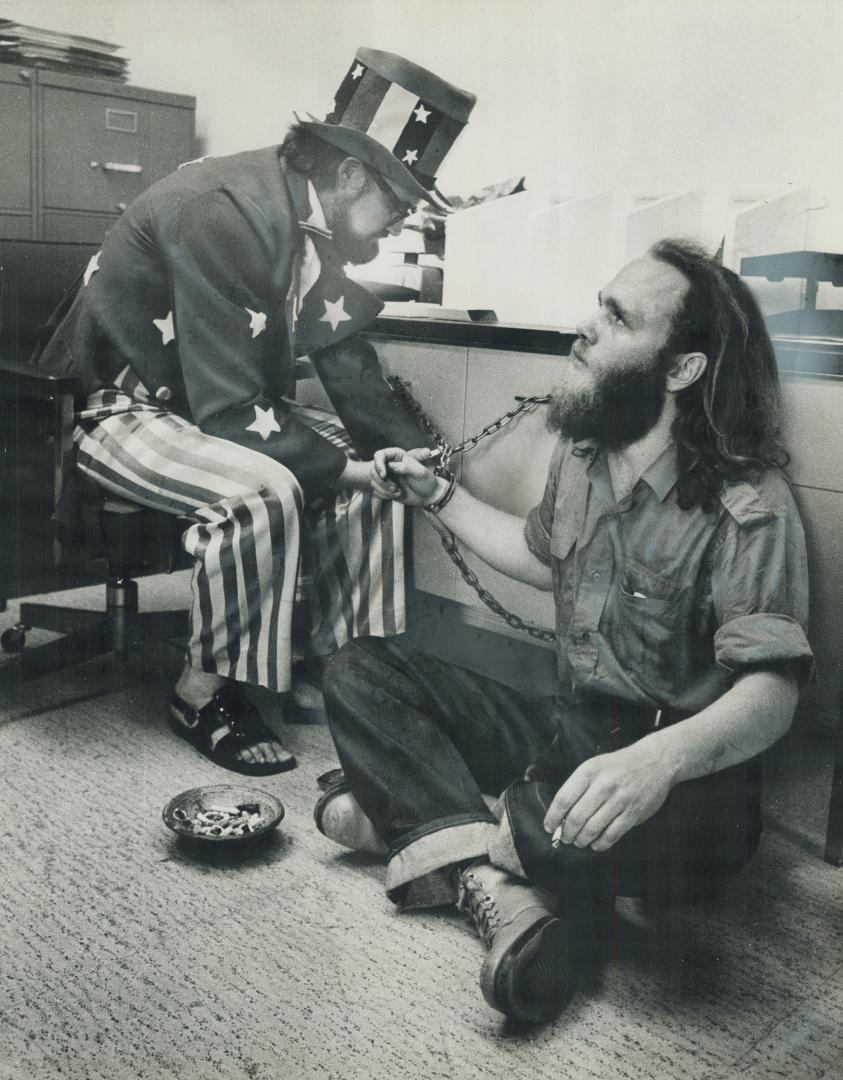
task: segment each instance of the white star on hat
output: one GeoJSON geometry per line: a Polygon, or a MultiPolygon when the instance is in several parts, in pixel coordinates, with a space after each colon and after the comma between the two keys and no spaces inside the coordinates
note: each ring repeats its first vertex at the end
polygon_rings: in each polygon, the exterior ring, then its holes
{"type": "Polygon", "coordinates": [[[352,79],[357,79],[361,77],[364,73],[364,69],[361,64],[358,63],[354,70],[352,71],[351,75],[352,79]]]}
{"type": "Polygon", "coordinates": [[[266,441],[272,432],[280,432],[281,428],[274,415],[274,408],[271,406],[265,410],[255,404],[255,419],[252,424],[248,425],[245,430],[250,431],[254,431],[260,435],[263,441],[266,441]]]}
{"type": "Polygon", "coordinates": [[[262,313],[245,307],[245,309],[251,317],[250,322],[250,328],[252,332],[252,338],[255,338],[266,329],[267,314],[262,313]]]}
{"type": "Polygon", "coordinates": [[[83,276],[84,286],[87,287],[94,273],[95,273],[100,269],[99,262],[101,251],[99,251],[91,257],[83,276]]]}
{"type": "Polygon", "coordinates": [[[325,309],[325,313],[320,317],[318,321],[329,322],[331,326],[332,331],[335,332],[339,323],[346,321],[351,321],[351,316],[347,314],[344,308],[344,296],[340,296],[337,301],[333,302],[324,299],[325,309]]]}
{"type": "Polygon", "coordinates": [[[175,338],[173,319],[173,314],[171,309],[163,319],[152,319],[153,323],[160,332],[162,336],[162,344],[166,345],[175,338]]]}
{"type": "Polygon", "coordinates": [[[418,107],[413,111],[418,122],[426,124],[431,110],[426,110],[422,104],[420,103],[418,107]]]}
{"type": "Polygon", "coordinates": [[[413,149],[408,149],[403,157],[402,162],[410,165],[415,164],[418,158],[418,151],[413,149]]]}

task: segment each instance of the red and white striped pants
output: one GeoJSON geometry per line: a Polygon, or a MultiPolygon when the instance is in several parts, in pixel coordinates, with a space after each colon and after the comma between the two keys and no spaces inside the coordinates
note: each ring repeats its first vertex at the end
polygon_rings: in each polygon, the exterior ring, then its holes
{"type": "MultiPolygon", "coordinates": [[[[74,435],[80,468],[110,493],[194,521],[181,537],[185,551],[194,557],[188,660],[197,669],[282,692],[290,687],[292,652],[292,618],[300,572],[310,580],[311,644],[316,655],[329,655],[351,638],[364,635],[391,636],[405,629],[404,563],[403,552],[404,510],[400,504],[374,499],[369,491],[343,491],[304,507],[299,482],[287,468],[266,455],[203,433],[192,423],[121,392],[107,389],[91,396],[74,435]]],[[[347,434],[329,413],[291,404],[297,417],[353,457],[347,434]]]]}

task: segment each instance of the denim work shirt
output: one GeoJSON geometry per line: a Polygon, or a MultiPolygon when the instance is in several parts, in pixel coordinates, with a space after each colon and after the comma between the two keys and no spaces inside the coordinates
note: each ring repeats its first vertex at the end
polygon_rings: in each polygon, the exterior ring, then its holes
{"type": "Polygon", "coordinates": [[[676,502],[677,460],[675,447],[668,448],[646,471],[628,497],[615,500],[605,453],[560,441],[552,457],[543,499],[528,515],[524,534],[531,552],[552,570],[556,606],[557,660],[561,696],[572,701],[587,695],[607,696],[646,706],[696,713],[727,691],[737,675],[752,667],[776,667],[795,661],[808,671],[812,654],[805,633],[808,611],[808,582],[804,532],[790,489],[779,470],[767,471],[757,484],[739,483],[726,486],[714,511],[680,509],[676,502]]]}

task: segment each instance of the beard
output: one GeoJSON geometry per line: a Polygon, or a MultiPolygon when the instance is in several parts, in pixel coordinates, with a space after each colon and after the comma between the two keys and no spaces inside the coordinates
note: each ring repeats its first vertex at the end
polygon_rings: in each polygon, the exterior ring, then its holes
{"type": "Polygon", "coordinates": [[[357,265],[361,265],[372,261],[379,253],[379,239],[371,237],[361,237],[350,230],[348,210],[344,207],[339,209],[334,218],[332,226],[333,242],[334,249],[342,262],[357,265]]]}
{"type": "Polygon", "coordinates": [[[624,449],[644,436],[652,429],[660,417],[666,397],[665,380],[666,365],[675,350],[664,348],[648,364],[605,369],[583,385],[572,385],[573,380],[564,381],[552,394],[547,422],[550,431],[572,441],[595,440],[607,451],[616,452],[624,449]]]}

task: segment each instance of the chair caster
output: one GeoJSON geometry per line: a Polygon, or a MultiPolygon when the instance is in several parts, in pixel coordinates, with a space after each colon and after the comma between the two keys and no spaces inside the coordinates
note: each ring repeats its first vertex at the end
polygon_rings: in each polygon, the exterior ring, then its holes
{"type": "Polygon", "coordinates": [[[24,649],[26,641],[26,632],[31,628],[23,624],[17,624],[16,626],[6,629],[0,636],[0,646],[7,654],[15,654],[20,652],[24,649]]]}

